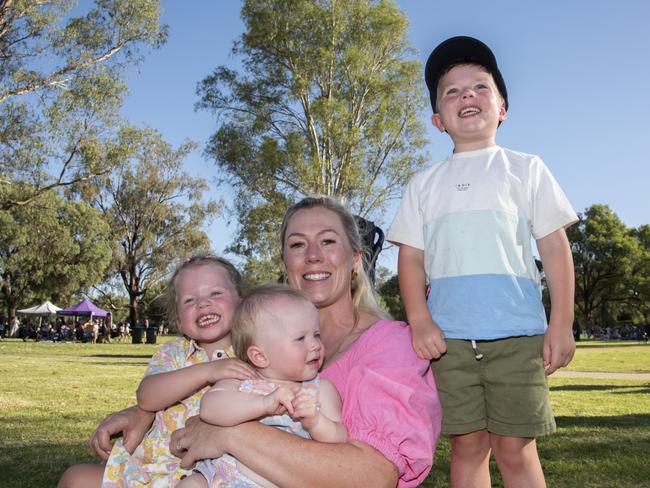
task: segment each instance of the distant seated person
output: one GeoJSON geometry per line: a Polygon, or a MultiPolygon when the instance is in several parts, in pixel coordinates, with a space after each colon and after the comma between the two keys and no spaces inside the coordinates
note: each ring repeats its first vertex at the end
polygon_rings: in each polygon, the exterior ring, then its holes
{"type": "Polygon", "coordinates": [[[85,336],[84,328],[80,322],[75,323],[74,336],[75,341],[80,342],[84,342],[85,336]]]}

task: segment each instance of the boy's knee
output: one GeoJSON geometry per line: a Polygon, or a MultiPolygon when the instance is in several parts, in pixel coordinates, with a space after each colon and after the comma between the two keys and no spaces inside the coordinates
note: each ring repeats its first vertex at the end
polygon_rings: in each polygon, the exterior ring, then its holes
{"type": "Polygon", "coordinates": [[[490,439],[487,431],[477,431],[468,434],[452,436],[452,451],[454,456],[459,456],[463,458],[482,458],[488,455],[490,450],[490,439]]]}
{"type": "Polygon", "coordinates": [[[538,461],[535,438],[525,438],[502,436],[492,434],[490,437],[490,443],[496,459],[500,466],[507,466],[514,470],[524,469],[529,463],[538,461]]]}

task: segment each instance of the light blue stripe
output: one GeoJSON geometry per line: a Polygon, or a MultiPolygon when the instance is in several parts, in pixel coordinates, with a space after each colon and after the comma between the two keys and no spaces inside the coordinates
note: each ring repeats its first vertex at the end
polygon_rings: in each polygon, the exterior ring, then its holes
{"type": "Polygon", "coordinates": [[[425,268],[430,279],[479,274],[502,274],[519,276],[539,282],[539,277],[532,253],[530,222],[526,218],[507,212],[488,210],[472,210],[449,214],[424,224],[424,237],[426,253],[425,268]]]}
{"type": "Polygon", "coordinates": [[[433,319],[443,330],[447,339],[462,339],[491,340],[514,336],[543,334],[546,329],[546,319],[539,287],[531,280],[514,276],[489,274],[455,277],[432,280],[428,303],[433,319]]]}

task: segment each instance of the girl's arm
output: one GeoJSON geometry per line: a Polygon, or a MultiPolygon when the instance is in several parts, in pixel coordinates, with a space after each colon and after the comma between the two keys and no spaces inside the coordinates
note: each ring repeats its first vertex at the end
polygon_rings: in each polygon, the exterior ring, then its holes
{"type": "Polygon", "coordinates": [[[297,395],[293,403],[295,410],[294,418],[300,421],[302,425],[309,433],[312,439],[322,442],[328,442],[332,443],[349,441],[347,429],[341,421],[341,410],[342,406],[340,397],[334,386],[327,379],[322,379],[318,398],[314,397],[309,391],[303,389],[297,395]]]}
{"type": "Polygon", "coordinates": [[[269,415],[281,414],[287,411],[293,412],[292,401],[295,394],[286,387],[280,387],[266,395],[238,391],[240,381],[227,379],[217,382],[211,390],[205,393],[201,401],[200,418],[204,421],[215,425],[226,426],[231,426],[269,415]]]}
{"type": "Polygon", "coordinates": [[[144,378],[138,388],[136,394],[138,406],[144,410],[153,412],[162,410],[188,397],[205,386],[225,378],[247,379],[256,377],[257,373],[247,364],[237,359],[223,359],[190,366],[172,371],[149,375],[144,378]]]}
{"type": "Polygon", "coordinates": [[[398,480],[397,468],[379,452],[363,442],[353,441],[346,443],[323,443],[303,438],[257,422],[249,422],[232,427],[218,427],[205,424],[195,417],[187,422],[186,427],[173,433],[170,445],[174,454],[182,458],[181,467],[190,468],[196,460],[218,457],[227,451],[254,471],[275,484],[287,488],[309,486],[315,488],[370,486],[380,488],[395,488],[398,480]]]}

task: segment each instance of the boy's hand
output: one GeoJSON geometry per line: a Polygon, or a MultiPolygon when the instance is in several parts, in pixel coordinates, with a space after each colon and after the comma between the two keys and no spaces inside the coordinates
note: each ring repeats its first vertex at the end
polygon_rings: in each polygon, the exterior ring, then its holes
{"type": "Polygon", "coordinates": [[[209,369],[208,374],[208,383],[213,384],[220,380],[227,379],[236,379],[240,380],[255,379],[259,377],[258,373],[248,364],[238,359],[221,359],[205,363],[209,369]]]}
{"type": "Polygon", "coordinates": [[[314,428],[318,422],[320,414],[320,405],[318,402],[318,397],[314,395],[309,391],[303,388],[297,392],[292,403],[294,411],[292,417],[296,420],[300,421],[303,427],[307,430],[314,428]]]}
{"type": "Polygon", "coordinates": [[[411,324],[413,343],[413,347],[416,353],[419,358],[431,360],[440,358],[446,351],[446,342],[442,330],[432,321],[427,321],[416,326],[411,324]]]}
{"type": "Polygon", "coordinates": [[[576,348],[575,341],[571,327],[558,326],[551,324],[547,329],[544,340],[543,351],[543,361],[547,376],[553,374],[558,368],[567,366],[572,359],[576,348]]]}
{"type": "Polygon", "coordinates": [[[268,415],[280,415],[286,413],[293,417],[294,413],[294,408],[292,403],[296,394],[293,390],[285,386],[280,386],[275,390],[266,396],[262,397],[264,402],[265,410],[268,415]]]}

